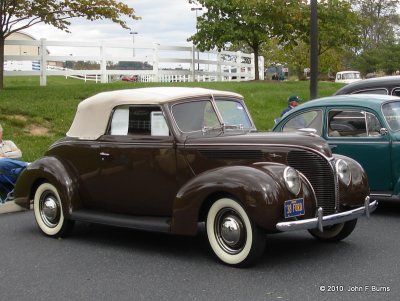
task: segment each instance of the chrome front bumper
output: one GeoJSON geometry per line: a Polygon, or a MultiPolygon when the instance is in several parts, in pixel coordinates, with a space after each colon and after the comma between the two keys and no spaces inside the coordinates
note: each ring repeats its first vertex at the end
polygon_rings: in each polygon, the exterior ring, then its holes
{"type": "Polygon", "coordinates": [[[303,220],[285,222],[277,223],[276,228],[280,231],[285,232],[292,231],[312,229],[318,228],[323,233],[323,227],[341,223],[359,218],[360,217],[365,214],[369,218],[371,212],[372,212],[377,208],[378,202],[376,201],[370,202],[370,198],[366,197],[365,201],[364,206],[351,210],[330,215],[323,216],[323,211],[321,207],[317,210],[317,217],[309,219],[303,220]]]}

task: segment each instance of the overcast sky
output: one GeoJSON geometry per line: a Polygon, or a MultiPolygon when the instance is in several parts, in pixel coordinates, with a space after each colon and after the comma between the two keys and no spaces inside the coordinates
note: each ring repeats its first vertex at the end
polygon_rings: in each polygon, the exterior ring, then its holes
{"type": "MultiPolygon", "coordinates": [[[[186,45],[191,44],[186,41],[196,30],[196,12],[190,9],[195,5],[189,4],[187,0],[120,0],[135,9],[136,15],[143,19],[135,21],[128,21],[128,26],[132,27],[134,31],[139,33],[134,36],[135,43],[158,43],[163,44],[186,45]]],[[[123,29],[119,25],[107,20],[90,22],[82,19],[72,19],[70,28],[71,34],[60,31],[49,25],[39,24],[24,31],[38,39],[44,38],[48,40],[67,41],[111,41],[132,42],[132,37],[127,30],[123,29]]]]}

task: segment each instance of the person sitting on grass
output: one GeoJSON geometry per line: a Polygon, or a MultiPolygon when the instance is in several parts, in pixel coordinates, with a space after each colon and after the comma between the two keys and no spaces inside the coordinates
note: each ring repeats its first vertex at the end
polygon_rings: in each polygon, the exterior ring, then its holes
{"type": "Polygon", "coordinates": [[[3,140],[3,129],[0,124],[0,184],[6,185],[15,184],[19,175],[26,167],[29,163],[19,160],[22,156],[22,152],[15,144],[15,143],[10,140],[3,140]]]}

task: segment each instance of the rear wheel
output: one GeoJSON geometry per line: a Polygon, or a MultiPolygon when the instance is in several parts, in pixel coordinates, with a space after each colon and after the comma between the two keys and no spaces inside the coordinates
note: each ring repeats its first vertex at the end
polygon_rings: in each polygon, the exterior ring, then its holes
{"type": "Polygon", "coordinates": [[[39,227],[43,233],[49,236],[55,237],[59,237],[64,236],[72,229],[74,222],[70,220],[65,219],[62,207],[62,203],[58,192],[56,188],[52,184],[48,183],[42,183],[37,189],[35,193],[34,200],[34,212],[36,221],[39,227]]]}
{"type": "Polygon", "coordinates": [[[216,201],[211,207],[207,216],[206,226],[209,243],[212,249],[218,258],[225,263],[234,266],[238,266],[242,267],[247,266],[255,262],[262,254],[265,248],[265,235],[249,217],[241,205],[235,200],[228,198],[223,198],[216,201]]]}
{"type": "Polygon", "coordinates": [[[357,219],[350,221],[330,226],[324,227],[324,231],[322,232],[317,229],[314,229],[308,230],[310,234],[319,240],[326,241],[338,241],[342,240],[351,234],[355,228],[355,227],[357,223],[357,219]]]}

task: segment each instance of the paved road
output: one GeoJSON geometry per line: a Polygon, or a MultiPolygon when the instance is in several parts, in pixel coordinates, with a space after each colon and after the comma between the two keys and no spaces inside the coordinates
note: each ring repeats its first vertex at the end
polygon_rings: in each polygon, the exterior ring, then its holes
{"type": "Polygon", "coordinates": [[[331,244],[319,244],[307,233],[288,233],[269,236],[264,258],[255,266],[247,269],[237,269],[220,264],[209,251],[204,231],[199,236],[192,238],[147,233],[98,225],[77,224],[71,236],[65,239],[52,239],[39,234],[32,212],[23,212],[0,215],[0,300],[213,300],[400,300],[400,204],[385,204],[379,208],[371,220],[361,219],[354,233],[343,242],[331,244]],[[327,292],[333,289],[340,292],[327,292]]]}

